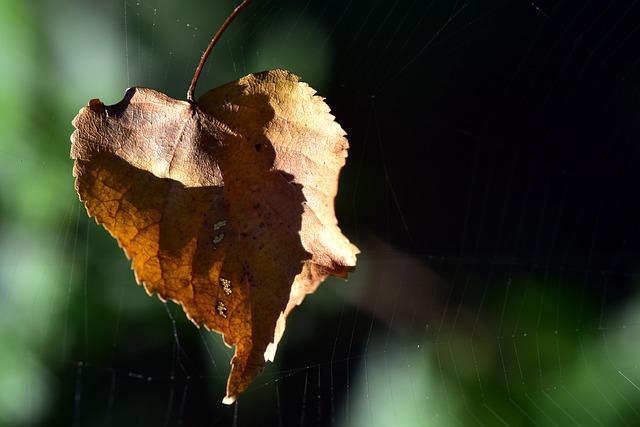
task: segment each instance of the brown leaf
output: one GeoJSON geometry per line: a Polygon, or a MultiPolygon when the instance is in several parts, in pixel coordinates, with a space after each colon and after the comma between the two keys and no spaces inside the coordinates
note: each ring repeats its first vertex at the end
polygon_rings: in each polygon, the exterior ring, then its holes
{"type": "Polygon", "coordinates": [[[77,191],[88,212],[115,237],[131,261],[136,278],[148,292],[179,304],[194,323],[222,333],[226,344],[236,346],[224,401],[231,404],[261,370],[268,359],[272,361],[289,313],[329,275],[344,277],[354,268],[358,250],[340,231],[333,211],[339,172],[345,161],[348,145],[345,134],[316,92],[288,71],[276,70],[250,75],[204,94],[196,103],[180,101],[148,88],[130,88],[121,102],[109,107],[94,99],[72,121],[76,129],[71,138],[77,191]]]}

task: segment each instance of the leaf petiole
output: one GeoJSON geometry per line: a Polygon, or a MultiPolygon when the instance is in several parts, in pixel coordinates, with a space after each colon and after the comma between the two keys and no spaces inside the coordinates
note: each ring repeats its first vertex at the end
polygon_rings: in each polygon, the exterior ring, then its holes
{"type": "Polygon", "coordinates": [[[198,65],[195,70],[194,75],[187,92],[187,99],[190,103],[194,103],[194,94],[197,83],[205,63],[207,60],[213,48],[217,43],[223,34],[235,18],[241,11],[251,0],[245,0],[236,7],[226,19],[214,35],[202,55],[198,65]]]}

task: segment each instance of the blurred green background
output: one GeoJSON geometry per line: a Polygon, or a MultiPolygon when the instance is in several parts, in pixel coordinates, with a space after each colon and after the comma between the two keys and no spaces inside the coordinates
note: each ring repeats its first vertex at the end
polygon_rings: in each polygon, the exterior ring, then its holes
{"type": "Polygon", "coordinates": [[[350,136],[351,150],[336,206],[346,234],[362,248],[358,269],[347,284],[330,279],[293,314],[275,360],[233,407],[221,405],[231,352],[218,337],[191,325],[179,308],[150,297],[135,283],[129,264],[114,241],[90,219],[74,193],[69,154],[72,117],[91,98],[117,103],[128,86],[148,86],[183,99],[202,48],[235,3],[229,1],[109,0],[20,1],[0,0],[0,355],[0,426],[204,425],[458,426],[463,425],[637,425],[640,421],[640,295],[638,291],[638,107],[637,6],[580,3],[480,2],[254,1],[227,32],[205,67],[199,93],[254,71],[287,67],[321,92],[350,136]]]}

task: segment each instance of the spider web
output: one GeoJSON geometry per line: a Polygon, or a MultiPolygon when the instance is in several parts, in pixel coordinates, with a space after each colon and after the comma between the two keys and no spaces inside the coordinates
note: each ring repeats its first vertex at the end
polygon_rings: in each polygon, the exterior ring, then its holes
{"type": "Polygon", "coordinates": [[[51,67],[46,85],[16,66],[0,89],[16,110],[1,147],[2,173],[0,259],[3,351],[0,378],[0,423],[10,425],[385,425],[636,425],[640,419],[640,296],[637,291],[640,205],[636,200],[638,148],[639,2],[419,1],[254,1],[226,33],[203,72],[201,91],[265,68],[288,68],[322,93],[349,136],[351,148],[336,206],[343,230],[362,249],[357,270],[346,284],[329,279],[293,313],[275,359],[233,407],[221,404],[232,351],[215,335],[194,327],[177,306],[150,298],[135,284],[128,263],[113,240],[87,216],[72,191],[68,153],[69,118],[91,97],[113,104],[128,85],[153,87],[181,99],[212,29],[230,12],[234,2],[143,0],[28,5],[17,20],[4,5],[5,28],[41,28],[42,35],[20,32],[11,54],[38,57],[38,37],[47,40],[48,55],[31,64],[51,67]],[[34,114],[27,102],[42,92],[54,99],[34,114]],[[19,96],[17,82],[29,87],[29,97],[19,96]]]}

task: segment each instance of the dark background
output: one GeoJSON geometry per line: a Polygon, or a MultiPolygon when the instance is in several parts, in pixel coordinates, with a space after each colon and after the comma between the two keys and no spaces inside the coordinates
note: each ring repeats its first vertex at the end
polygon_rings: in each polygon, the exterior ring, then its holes
{"type": "MultiPolygon", "coordinates": [[[[6,172],[0,216],[7,243],[2,258],[10,261],[11,233],[18,226],[50,235],[57,271],[39,285],[60,296],[42,299],[54,323],[37,327],[44,339],[23,346],[36,362],[26,365],[25,395],[38,404],[18,405],[0,421],[15,425],[636,425],[640,401],[638,265],[640,237],[639,164],[640,6],[637,2],[595,1],[258,1],[249,6],[214,53],[199,88],[200,92],[253,71],[250,58],[268,55],[255,41],[287,22],[283,46],[270,53],[274,66],[288,67],[319,89],[348,136],[351,147],[336,204],[342,229],[362,250],[357,271],[348,285],[330,279],[293,314],[276,359],[232,408],[220,405],[231,351],[186,321],[179,307],[149,298],[135,286],[127,262],[106,233],[86,218],[72,192],[68,151],[69,120],[86,100],[100,96],[107,103],[118,101],[117,85],[145,85],[181,98],[208,37],[231,9],[231,2],[189,1],[176,5],[166,1],[115,1],[65,2],[2,7],[16,28],[9,57],[19,64],[28,53],[35,59],[25,69],[37,69],[16,88],[28,125],[18,121],[2,128],[11,140],[0,151],[6,172]],[[35,190],[15,192],[28,176],[38,175],[34,189],[48,186],[44,169],[61,178],[42,192],[59,192],[65,201],[56,211],[35,190]],[[107,86],[101,56],[115,54],[115,82],[107,86]],[[81,40],[84,33],[94,41],[68,53],[70,40],[81,40]],[[53,212],[45,217],[22,213],[15,205],[53,212]],[[103,24],[73,33],[82,18],[103,24]],[[43,378],[39,398],[28,386],[38,374],[43,378]],[[28,34],[33,40],[29,49],[20,46],[28,34]],[[289,57],[287,44],[301,44],[289,57]]],[[[1,352],[16,356],[24,332],[3,320],[9,342],[1,352]]],[[[54,268],[19,263],[6,282],[9,287],[31,270],[54,268]]],[[[13,387],[6,372],[0,392],[10,402],[13,387]]],[[[4,99],[13,99],[13,88],[5,83],[4,99]]],[[[6,100],[4,110],[19,108],[6,100]]]]}

